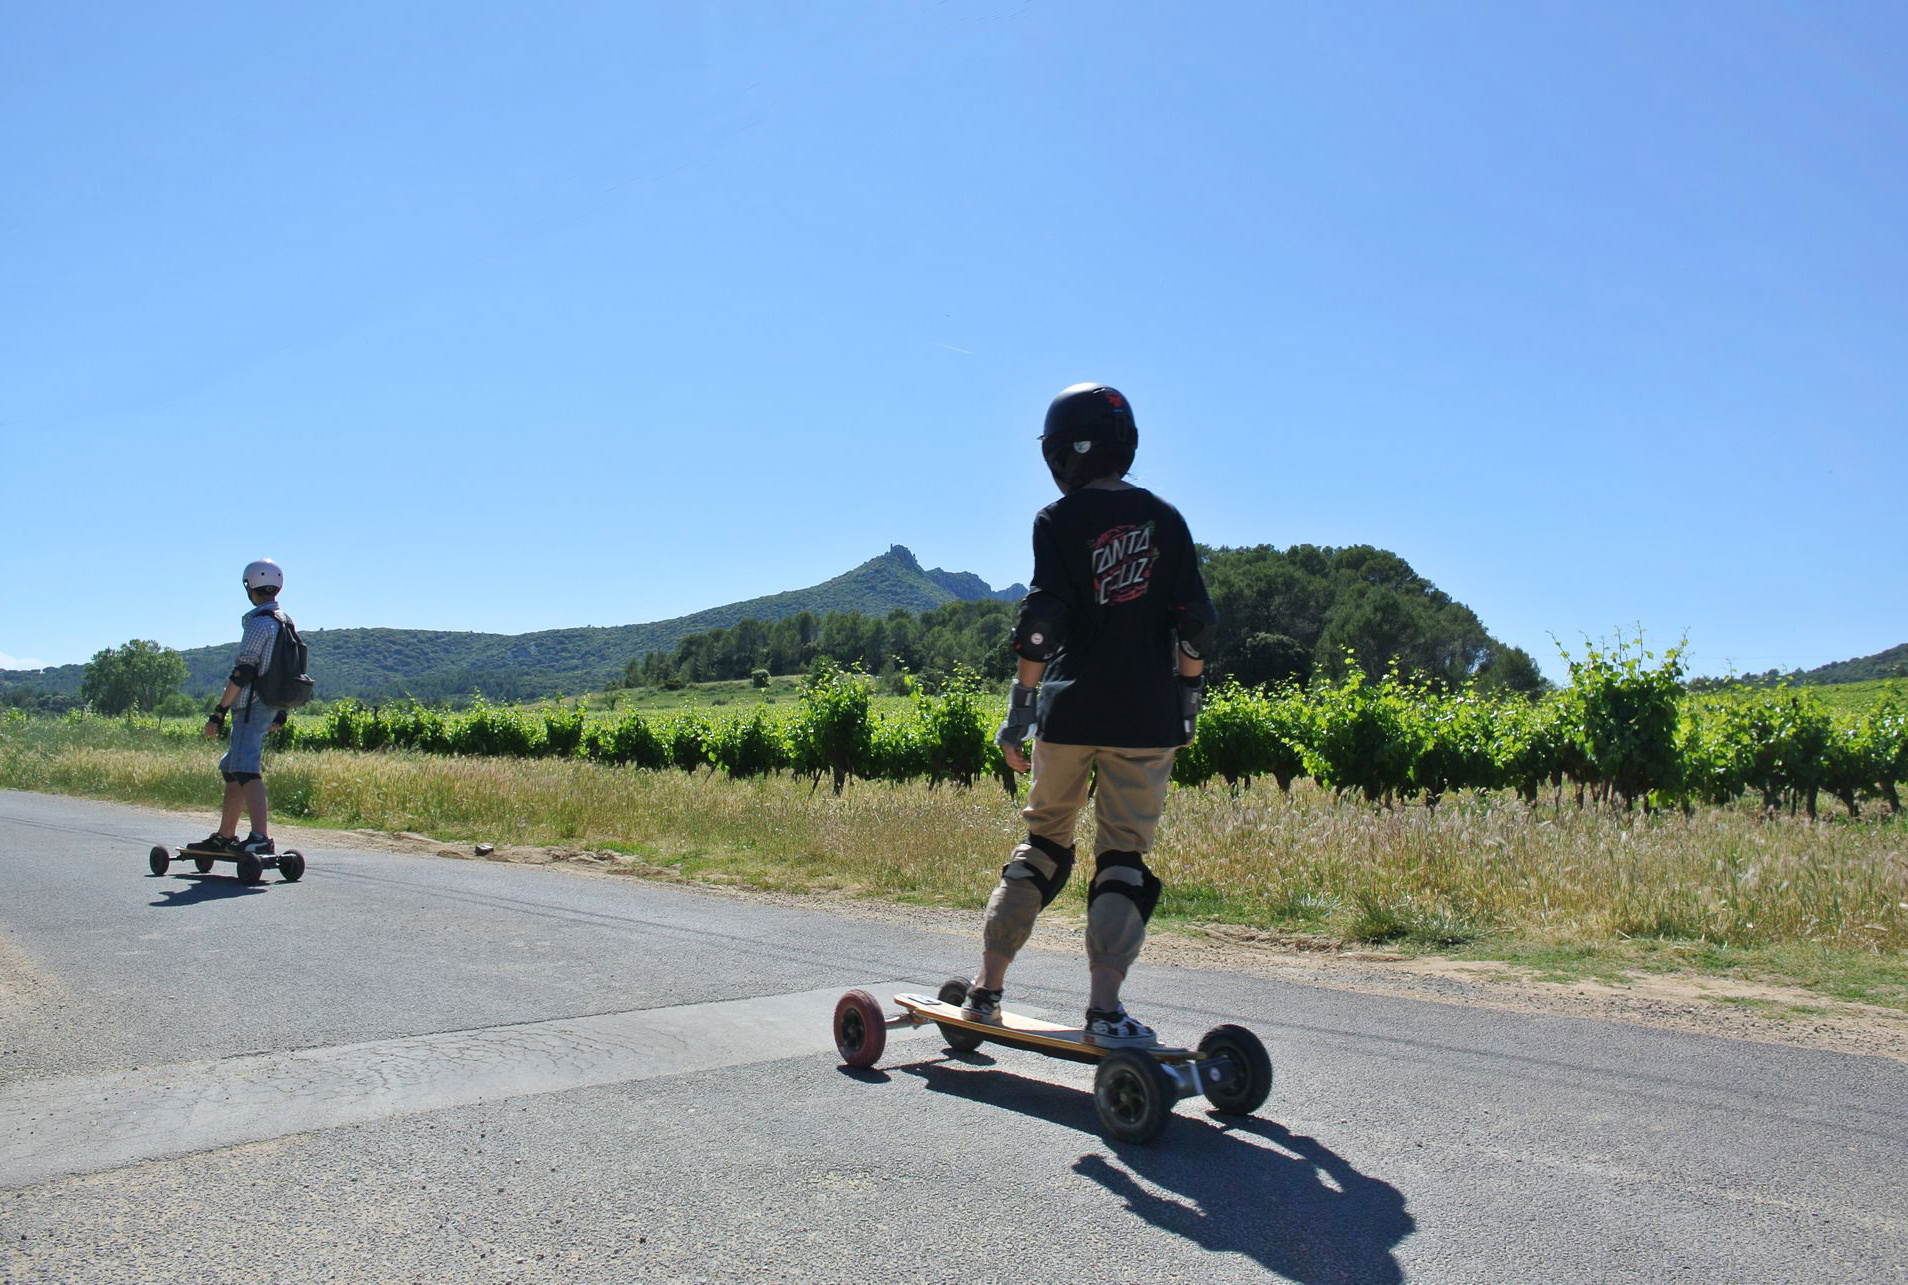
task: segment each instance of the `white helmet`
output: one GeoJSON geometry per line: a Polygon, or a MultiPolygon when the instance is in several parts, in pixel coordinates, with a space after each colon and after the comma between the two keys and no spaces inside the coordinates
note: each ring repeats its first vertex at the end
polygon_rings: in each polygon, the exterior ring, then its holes
{"type": "Polygon", "coordinates": [[[282,591],[284,580],[282,568],[272,559],[262,559],[248,563],[243,574],[243,585],[249,591],[267,587],[282,591]]]}

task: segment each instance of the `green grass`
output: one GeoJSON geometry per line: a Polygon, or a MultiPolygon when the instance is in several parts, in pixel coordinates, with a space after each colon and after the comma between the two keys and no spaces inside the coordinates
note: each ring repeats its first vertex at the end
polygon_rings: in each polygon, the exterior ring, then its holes
{"type": "MultiPolygon", "coordinates": [[[[564,704],[573,704],[581,698],[594,716],[634,711],[646,717],[664,717],[690,710],[746,713],[757,707],[790,708],[798,703],[802,676],[774,676],[765,688],[756,688],[747,680],[730,680],[689,685],[677,690],[647,687],[615,689],[562,698],[564,704]]],[[[908,698],[883,692],[872,697],[871,708],[877,711],[899,712],[909,705],[908,698]]],[[[554,699],[521,703],[517,708],[541,712],[559,703],[554,699]]]]}
{"type": "MultiPolygon", "coordinates": [[[[1295,939],[1507,963],[1537,978],[1614,981],[1649,972],[1692,972],[1795,984],[1822,996],[1908,1010],[1908,816],[1808,821],[1761,817],[1752,805],[1645,816],[1527,806],[1502,796],[1452,797],[1436,810],[1348,803],[1301,782],[1288,799],[1271,786],[1231,792],[1220,786],[1173,791],[1152,860],[1166,885],[1156,925],[1235,925],[1295,939]]],[[[707,773],[643,772],[561,760],[455,759],[408,753],[274,753],[266,768],[276,819],[307,824],[427,833],[447,841],[584,846],[615,851],[689,878],[779,891],[849,895],[897,903],[979,909],[1023,826],[1016,801],[992,785],[969,789],[853,782],[841,797],[787,776],[739,782],[707,773]]],[[[107,721],[0,721],[0,786],[210,811],[217,799],[216,747],[107,721]]],[[[1076,877],[1059,899],[1061,913],[1083,915],[1087,878],[1076,877]]],[[[1091,852],[1090,821],[1078,839],[1091,852]]]]}
{"type": "MultiPolygon", "coordinates": [[[[1792,986],[1832,999],[1908,1011],[1908,956],[1901,949],[1863,950],[1806,942],[1733,949],[1695,940],[1643,939],[1558,944],[1505,937],[1451,952],[1457,958],[1506,963],[1535,980],[1562,983],[1589,981],[1620,987],[1643,975],[1694,974],[1792,986]]],[[[1790,1011],[1805,1012],[1808,1006],[1789,1005],[1790,1011]]]]}
{"type": "Polygon", "coordinates": [[[793,705],[798,700],[801,676],[777,676],[765,688],[755,688],[747,679],[690,685],[678,690],[645,687],[622,689],[588,694],[589,709],[598,712],[634,710],[645,715],[668,715],[691,709],[724,708],[746,710],[763,705],[793,705]]]}
{"type": "Polygon", "coordinates": [[[1908,679],[1884,679],[1841,684],[1811,685],[1805,689],[1837,715],[1859,717],[1891,695],[1904,704],[1908,704],[1908,679]]]}

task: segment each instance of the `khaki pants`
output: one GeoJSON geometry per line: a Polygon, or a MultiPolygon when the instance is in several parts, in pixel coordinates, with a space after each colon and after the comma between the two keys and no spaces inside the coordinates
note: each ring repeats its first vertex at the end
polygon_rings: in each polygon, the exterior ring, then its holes
{"type": "Polygon", "coordinates": [[[1141,858],[1152,846],[1170,778],[1176,749],[1137,749],[1053,744],[1035,739],[1028,802],[1023,811],[1030,835],[1045,842],[1017,845],[986,908],[984,948],[1013,959],[1029,937],[1038,914],[1059,890],[1070,872],[1076,827],[1093,782],[1096,866],[1090,895],[1086,942],[1090,968],[1111,967],[1124,976],[1139,952],[1158,886],[1141,858]],[[1120,891],[1099,895],[1108,885],[1120,885],[1120,891]],[[1066,850],[1065,862],[1055,858],[1055,850],[1066,850]],[[1140,893],[1140,903],[1124,892],[1140,893]]]}
{"type": "Polygon", "coordinates": [[[1135,749],[1054,744],[1035,739],[1028,804],[1022,811],[1031,833],[1071,848],[1078,819],[1088,801],[1089,787],[1097,767],[1098,784],[1093,790],[1096,854],[1111,851],[1148,852],[1152,848],[1177,749],[1135,749]]]}

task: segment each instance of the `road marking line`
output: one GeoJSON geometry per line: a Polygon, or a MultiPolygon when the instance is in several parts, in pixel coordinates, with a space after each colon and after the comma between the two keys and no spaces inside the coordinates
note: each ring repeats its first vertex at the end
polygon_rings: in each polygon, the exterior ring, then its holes
{"type": "MultiPolygon", "coordinates": [[[[305,1132],[501,1099],[673,1076],[833,1050],[832,1015],[842,989],[834,989],[467,1030],[284,1053],[256,1054],[105,1075],[64,1077],[0,1089],[0,1188],[22,1187],[58,1178],[305,1132]]],[[[879,997],[911,988],[898,980],[872,988],[879,997]]]]}

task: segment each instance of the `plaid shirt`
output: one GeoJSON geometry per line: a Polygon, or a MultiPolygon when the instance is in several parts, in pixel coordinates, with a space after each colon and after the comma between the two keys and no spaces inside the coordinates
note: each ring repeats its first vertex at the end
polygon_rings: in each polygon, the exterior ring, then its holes
{"type": "MultiPolygon", "coordinates": [[[[242,618],[244,632],[234,666],[251,665],[255,673],[262,673],[270,662],[279,627],[272,613],[280,608],[273,602],[247,612],[242,618]]],[[[250,699],[251,687],[248,682],[235,699],[234,705],[250,699]]]]}

